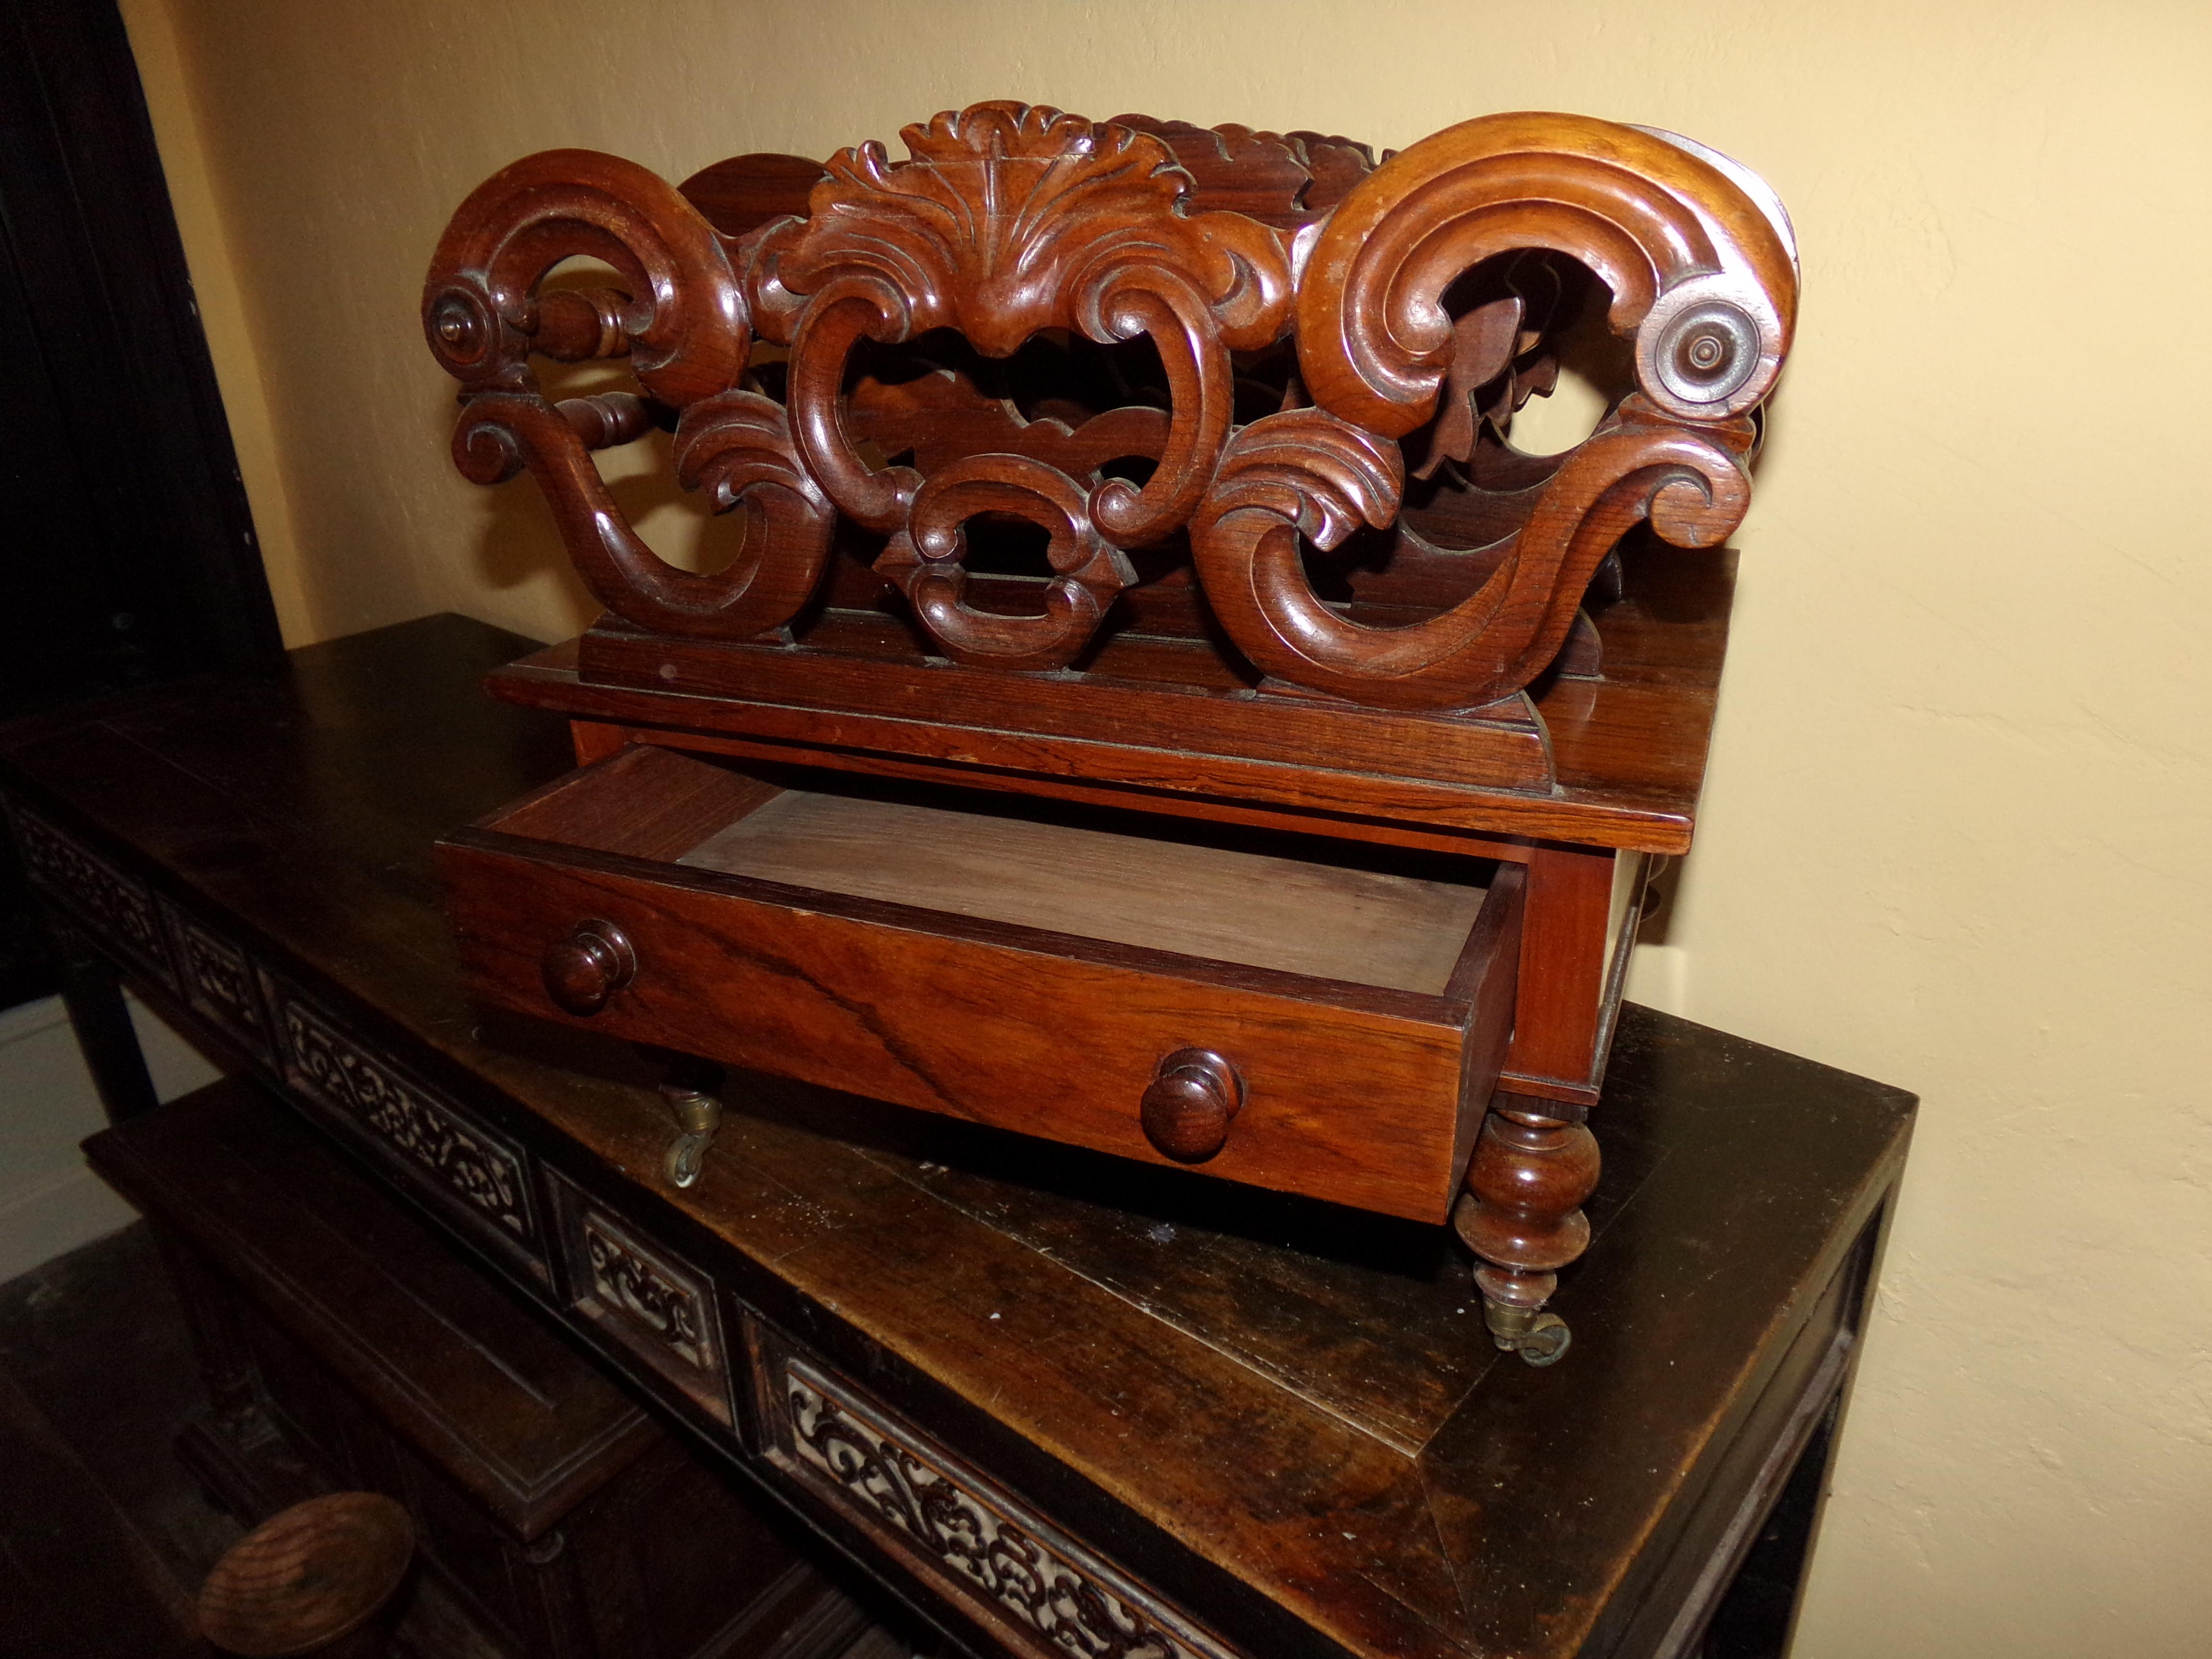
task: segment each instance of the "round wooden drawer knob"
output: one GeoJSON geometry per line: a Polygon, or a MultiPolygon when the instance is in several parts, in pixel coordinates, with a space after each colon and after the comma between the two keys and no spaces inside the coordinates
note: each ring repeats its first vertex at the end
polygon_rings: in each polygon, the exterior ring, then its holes
{"type": "Polygon", "coordinates": [[[1201,1163],[1220,1152],[1243,1099],[1242,1083],[1231,1062],[1217,1053],[1200,1048],[1184,1048],[1164,1056],[1141,1100],[1141,1122],[1149,1141],[1164,1155],[1182,1163],[1201,1163]]]}
{"type": "Polygon", "coordinates": [[[350,1491],[313,1498],[281,1511],[233,1546],[217,1562],[198,1598],[198,1620],[205,1639],[228,1654],[275,1656],[326,1652],[369,1623],[397,1589],[409,1566],[415,1543],[408,1512],[387,1496],[350,1491]]]}
{"type": "Polygon", "coordinates": [[[628,985],[635,975],[638,958],[629,941],[618,927],[609,922],[592,921],[580,923],[570,934],[547,947],[541,962],[543,981],[548,995],[557,1006],[576,1016],[590,1016],[603,1008],[612,994],[628,985]]]}

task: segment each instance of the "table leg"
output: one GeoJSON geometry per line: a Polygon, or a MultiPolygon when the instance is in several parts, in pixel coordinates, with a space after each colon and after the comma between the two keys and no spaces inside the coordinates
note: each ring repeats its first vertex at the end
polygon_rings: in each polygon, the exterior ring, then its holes
{"type": "Polygon", "coordinates": [[[108,1120],[117,1123],[154,1109],[159,1102],[115,969],[74,927],[52,921],[61,958],[61,994],[80,1048],[108,1120]]]}
{"type": "Polygon", "coordinates": [[[1456,1231],[1480,1260],[1473,1275],[1484,1297],[1486,1322],[1499,1349],[1518,1352],[1531,1364],[1551,1364],[1565,1353],[1570,1335],[1565,1322],[1541,1310],[1557,1286],[1557,1269],[1577,1259],[1588,1245],[1590,1228],[1579,1206],[1595,1187],[1601,1166],[1597,1143],[1585,1125],[1543,1115],[1553,1103],[1500,1092],[1491,1103],[1453,1219],[1456,1231]]]}

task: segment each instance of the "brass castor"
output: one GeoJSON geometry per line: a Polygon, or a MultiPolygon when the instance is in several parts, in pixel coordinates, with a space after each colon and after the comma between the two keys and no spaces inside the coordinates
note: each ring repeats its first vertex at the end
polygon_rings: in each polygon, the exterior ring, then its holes
{"type": "Polygon", "coordinates": [[[1524,1362],[1538,1368],[1555,1364],[1565,1354],[1571,1340],[1571,1331],[1565,1321],[1554,1315],[1522,1307],[1486,1301],[1486,1320],[1498,1350],[1518,1352],[1524,1362]]]}
{"type": "Polygon", "coordinates": [[[266,1659],[318,1653],[337,1659],[369,1659],[386,1651],[385,1633],[373,1623],[400,1585],[413,1556],[413,1524],[400,1504],[380,1493],[347,1492],[316,1498],[281,1510],[234,1545],[216,1564],[198,1596],[198,1613],[203,1637],[224,1652],[266,1659]]]}
{"type": "Polygon", "coordinates": [[[688,1188],[696,1182],[703,1170],[704,1158],[722,1121],[722,1106],[714,1096],[698,1089],[672,1084],[662,1085],[661,1092],[676,1118],[679,1128],[663,1157],[664,1178],[678,1188],[688,1188]]]}

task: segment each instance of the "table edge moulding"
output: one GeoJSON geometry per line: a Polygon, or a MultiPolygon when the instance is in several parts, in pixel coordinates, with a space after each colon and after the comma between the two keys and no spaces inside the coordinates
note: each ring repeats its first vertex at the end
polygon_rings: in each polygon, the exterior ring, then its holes
{"type": "MultiPolygon", "coordinates": [[[[453,460],[480,484],[532,474],[604,617],[577,641],[491,676],[494,695],[568,715],[582,771],[442,844],[464,960],[482,996],[540,1017],[1152,1162],[1457,1228],[1498,1346],[1548,1364],[1567,1340],[1547,1300],[1585,1244],[1599,1152],[1590,1129],[1650,860],[1687,846],[1705,762],[1751,465],[1794,327],[1798,281],[1793,234],[1773,191],[1736,162],[1676,135],[1574,115],[1513,112],[1463,121],[1381,160],[1352,139],[984,102],[904,128],[905,160],[870,142],[828,160],[744,155],[672,185],[631,161],[577,149],[535,154],[494,173],[458,210],[434,253],[422,302],[429,348],[461,388],[453,460]],[[1426,990],[1255,966],[1266,951],[1165,949],[1079,918],[1129,904],[1157,847],[1262,845],[1346,900],[1443,875],[1488,894],[1448,983],[1426,990]],[[844,885],[700,867],[696,848],[769,804],[826,823],[887,792],[1051,860],[1073,921],[1012,921],[884,884],[964,837],[887,835],[844,885]],[[665,433],[677,481],[716,518],[698,568],[665,560],[634,531],[593,456],[665,433]],[[1548,458],[1512,446],[1514,416],[1590,337],[1612,343],[1620,393],[1585,440],[1548,458]],[[549,395],[538,366],[625,359],[635,388],[549,395]],[[1088,825],[1111,820],[1126,853],[1093,860],[1088,825]]],[[[692,1176],[714,1132],[714,1100],[696,1079],[673,1086],[692,1176]]]]}

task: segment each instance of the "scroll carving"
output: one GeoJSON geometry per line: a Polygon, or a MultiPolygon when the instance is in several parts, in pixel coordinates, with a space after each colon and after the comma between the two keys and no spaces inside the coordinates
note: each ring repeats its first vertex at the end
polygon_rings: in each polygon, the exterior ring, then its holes
{"type": "Polygon", "coordinates": [[[485,483],[531,470],[552,503],[580,574],[608,608],[647,631],[769,643],[798,638],[816,592],[854,593],[857,567],[826,581],[832,558],[866,560],[902,595],[928,649],[968,666],[1033,672],[1067,668],[1098,641],[1124,590],[1189,552],[1197,579],[1174,602],[1205,609],[1182,637],[1226,639],[1272,679],[1372,707],[1471,711],[1513,695],[1559,660],[1591,574],[1623,531],[1641,521],[1680,545],[1711,546],[1741,520],[1753,411],[1774,386],[1795,324],[1795,245],[1773,193],[1734,162],[1670,135],[1566,115],[1500,115],[1461,123],[1381,163],[1351,139],[1126,117],[1105,123],[1009,101],[947,112],[904,130],[907,161],[864,143],[820,164],[789,156],[743,156],[696,174],[681,193],[630,164],[585,151],[553,151],[508,167],[469,198],[441,246],[423,301],[431,348],[465,389],[455,461],[485,483]],[[1595,281],[1610,290],[1607,322],[1632,345],[1635,391],[1580,447],[1557,461],[1515,453],[1502,435],[1524,398],[1551,386],[1559,339],[1595,281]],[[591,456],[672,427],[678,480],[740,522],[736,560],[711,575],[664,562],[629,529],[591,456]],[[1478,532],[1468,559],[1418,541],[1389,603],[1359,613],[1308,577],[1304,551],[1397,526],[1407,489],[1478,532]],[[1042,526],[1049,564],[1033,615],[1001,613],[1018,585],[970,583],[970,524],[980,518],[1042,526]],[[548,403],[529,365],[531,357],[628,360],[642,391],[548,403]],[[622,286],[538,292],[552,266],[579,254],[613,264],[622,286]],[[1069,367],[1084,387],[1037,392],[1036,364],[1069,367]],[[958,353],[928,343],[944,330],[965,337],[958,353]]]}
{"type": "MultiPolygon", "coordinates": [[[[528,157],[493,175],[463,204],[441,241],[426,285],[422,311],[432,352],[467,392],[536,392],[527,356],[546,319],[537,287],[556,265],[573,257],[594,258],[611,264],[627,280],[618,318],[622,339],[592,355],[611,355],[621,343],[648,393],[676,407],[734,386],[743,371],[750,334],[743,294],[715,232],[671,185],[636,164],[588,150],[554,150],[528,157]]],[[[575,301],[556,301],[555,323],[563,346],[576,333],[575,301]]]]}
{"type": "Polygon", "coordinates": [[[501,172],[470,197],[442,240],[424,293],[425,327],[434,352],[465,389],[453,454],[463,476],[489,484],[528,467],[548,498],[578,574],[603,605],[641,626],[677,635],[744,637],[781,626],[805,604],[823,569],[834,517],[826,498],[796,462],[781,408],[739,387],[751,339],[744,295],[720,235],[678,191],[641,167],[591,151],[544,152],[501,172]],[[711,576],[665,562],[633,531],[604,483],[589,451],[640,436],[651,424],[611,397],[579,400],[556,409],[544,398],[528,360],[533,349],[564,360],[626,356],[648,395],[686,416],[678,428],[678,477],[690,489],[711,481],[718,514],[744,507],[747,529],[735,561],[711,576]],[[623,273],[628,289],[537,291],[556,264],[580,255],[602,259],[623,273]]]}
{"type": "Polygon", "coordinates": [[[1374,165],[1371,152],[1354,141],[1304,131],[1285,134],[1256,131],[1236,123],[1208,127],[1138,115],[1114,117],[1112,125],[1159,137],[1194,180],[1193,204],[1196,208],[1231,210],[1279,228],[1294,229],[1323,215],[1374,165]]]}
{"type": "Polygon", "coordinates": [[[931,632],[956,661],[994,663],[1007,668],[1054,668],[1072,659],[1088,641],[1113,598],[1135,579],[1126,556],[1104,540],[1092,522],[1084,494],[1066,474],[1044,463],[1012,455],[982,455],[963,460],[932,475],[915,495],[908,527],[894,538],[876,566],[899,583],[931,632]],[[1046,613],[1037,617],[999,616],[969,609],[962,602],[966,581],[963,524],[969,518],[991,512],[1030,519],[1048,532],[1048,557],[1055,573],[1045,591],[1046,613]]]}
{"type": "Polygon", "coordinates": [[[1794,323],[1796,276],[1786,228],[1709,160],[1659,134],[1566,115],[1498,115],[1465,122],[1420,142],[1381,167],[1346,196],[1316,240],[1300,281],[1297,317],[1301,370],[1319,405],[1389,437],[1407,434],[1430,416],[1449,355],[1453,326],[1442,300],[1459,274],[1494,255],[1540,246],[1572,256],[1608,284],[1613,330],[1635,339],[1638,386],[1656,408],[1680,420],[1723,420],[1748,411],[1772,388],[1794,323]]]}
{"type": "MultiPolygon", "coordinates": [[[[893,165],[876,143],[841,152],[813,197],[810,217],[769,230],[755,254],[754,295],[763,334],[791,343],[790,399],[797,447],[837,507],[861,526],[896,535],[884,571],[904,582],[957,527],[940,519],[952,503],[984,503],[1049,524],[1065,517],[1071,492],[1079,493],[1084,530],[1056,545],[1093,576],[1068,578],[1085,592],[1102,592],[1115,562],[1073,550],[1086,536],[1118,548],[1154,543],[1181,527],[1200,500],[1230,428],[1233,350],[1271,344],[1288,325],[1288,256],[1278,234],[1241,214],[1182,212],[1190,181],[1158,137],[1047,109],[993,102],[905,130],[911,161],[893,165]],[[861,340],[896,344],[937,328],[956,328],[985,356],[1006,357],[1040,331],[1065,328],[1100,344],[1149,336],[1159,355],[1171,396],[1168,427],[1149,481],[1093,477],[1082,483],[1041,463],[1000,467],[988,492],[978,472],[930,499],[939,523],[908,526],[923,486],[914,467],[870,468],[853,449],[841,406],[847,362],[861,340]]],[[[1072,659],[1089,636],[1077,623],[1090,610],[1065,582],[1054,584],[1054,629],[1007,630],[962,605],[951,576],[929,575],[924,623],[955,658],[1022,667],[1056,666],[1072,659]]]]}
{"type": "Polygon", "coordinates": [[[1750,483],[1740,458],[1753,436],[1747,422],[1711,433],[1676,427],[1637,400],[1570,455],[1542,494],[1505,559],[1468,599],[1427,621],[1383,629],[1357,623],[1322,603],[1305,578],[1297,535],[1331,547],[1356,526],[1354,514],[1380,526],[1395,506],[1395,452],[1358,428],[1314,410],[1257,422],[1240,433],[1194,529],[1194,558],[1225,628],[1255,664],[1289,682],[1385,708],[1469,708],[1500,699],[1523,686],[1558,656],[1595,567],[1632,524],[1648,517],[1664,538],[1680,546],[1716,546],[1741,521],[1750,483]]]}

